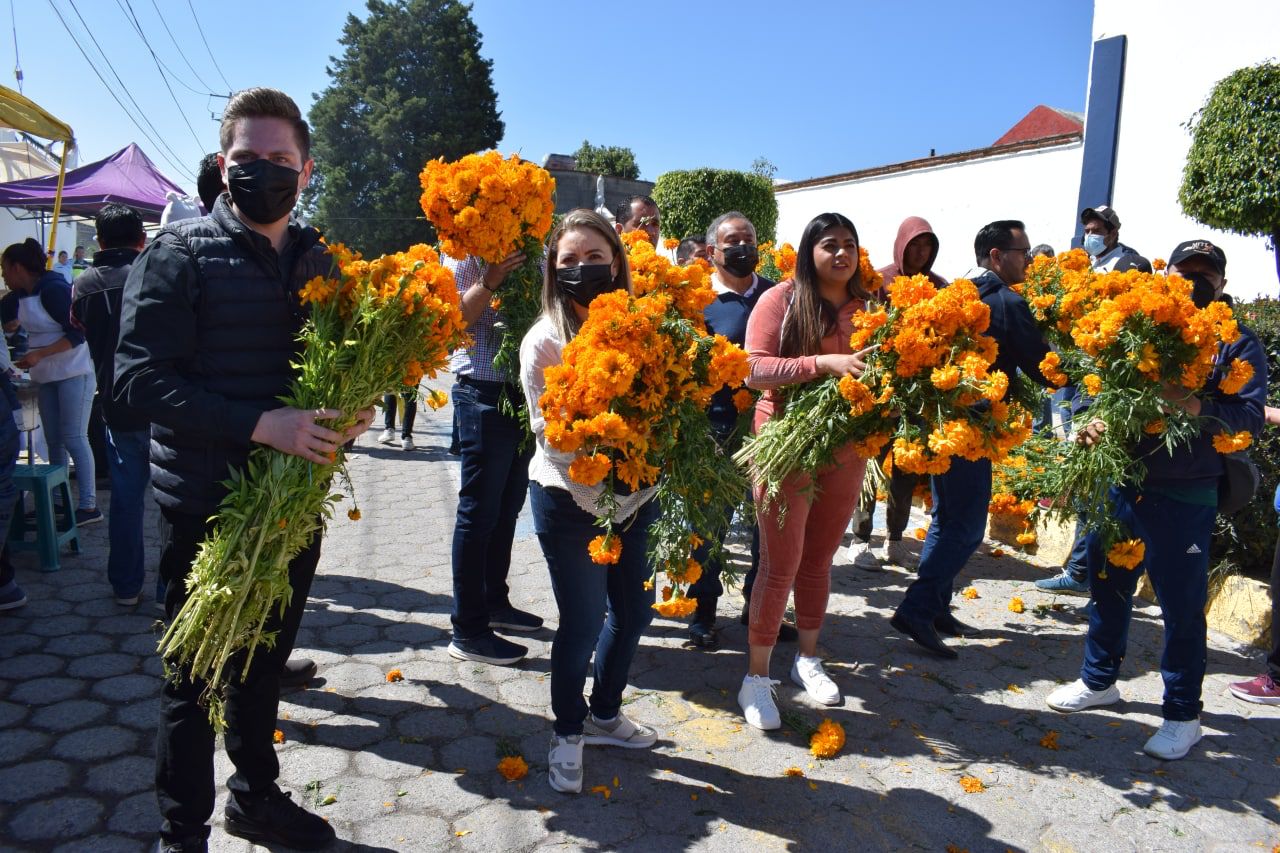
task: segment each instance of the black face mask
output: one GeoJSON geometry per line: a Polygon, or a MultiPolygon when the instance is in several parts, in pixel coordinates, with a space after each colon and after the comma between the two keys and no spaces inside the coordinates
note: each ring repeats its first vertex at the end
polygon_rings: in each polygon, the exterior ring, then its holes
{"type": "Polygon", "coordinates": [[[236,209],[254,223],[265,225],[272,224],[286,217],[292,210],[297,200],[299,171],[262,159],[246,164],[231,164],[227,170],[227,184],[236,209]]]}
{"type": "Polygon", "coordinates": [[[614,282],[614,277],[610,264],[587,264],[576,267],[561,268],[556,271],[557,281],[560,288],[578,304],[587,308],[597,295],[620,289],[614,282]]]}
{"type": "Polygon", "coordinates": [[[1192,272],[1182,276],[1192,283],[1191,299],[1197,308],[1203,309],[1215,300],[1215,287],[1202,273],[1192,272]]]}
{"type": "Polygon", "coordinates": [[[754,272],[759,260],[758,248],[754,245],[736,245],[724,247],[721,251],[724,257],[723,268],[736,277],[745,277],[754,272]]]}

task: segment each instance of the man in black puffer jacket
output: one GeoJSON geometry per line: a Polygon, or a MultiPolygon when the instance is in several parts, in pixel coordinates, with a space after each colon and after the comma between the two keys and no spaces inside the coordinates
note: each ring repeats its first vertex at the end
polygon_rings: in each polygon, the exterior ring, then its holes
{"type": "MultiPolygon", "coordinates": [[[[229,192],[221,195],[209,217],[181,221],[161,232],[135,262],[125,287],[113,396],[153,423],[152,478],[167,530],[159,564],[170,619],[186,600],[185,578],[222,498],[230,469],[243,467],[254,444],[263,444],[321,465],[343,443],[369,428],[371,408],[345,436],[318,424],[342,414],[332,410],[302,411],[282,406],[277,399],[289,389],[304,312],[297,295],[306,280],[329,271],[330,261],[315,230],[290,221],[290,212],[312,172],[309,131],[294,101],[278,90],[256,87],[232,96],[221,119],[219,160],[229,192]]],[[[292,597],[282,616],[271,616],[265,629],[278,632],[274,647],[258,650],[242,681],[233,677],[228,691],[226,749],[237,771],[230,779],[225,827],[228,833],[260,843],[316,850],[334,840],[332,827],[294,802],[274,784],[280,770],[273,746],[281,667],[291,651],[319,557],[319,534],[288,566],[292,597]]],[[[205,850],[215,797],[213,773],[214,732],[198,700],[204,685],[180,671],[163,683],[157,754],[157,794],[162,817],[161,848],[177,850],[205,850]]]]}

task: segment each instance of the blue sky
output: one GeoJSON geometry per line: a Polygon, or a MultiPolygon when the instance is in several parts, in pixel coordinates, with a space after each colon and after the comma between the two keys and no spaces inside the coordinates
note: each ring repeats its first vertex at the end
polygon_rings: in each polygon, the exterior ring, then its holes
{"type": "MultiPolygon", "coordinates": [[[[588,0],[476,0],[472,13],[492,67],[506,134],[500,147],[539,161],[548,153],[570,153],[583,141],[632,147],[646,180],[669,170],[705,166],[746,170],[757,156],[769,158],[783,178],[798,179],[988,145],[1037,104],[1083,111],[1089,59],[1092,5],[1088,0],[963,0],[920,0],[790,3],[742,1],[716,6],[672,1],[626,4],[588,0]]],[[[10,5],[26,95],[74,127],[84,164],[136,141],[173,180],[188,188],[199,156],[216,148],[217,94],[252,85],[274,85],[287,91],[306,109],[328,82],[325,70],[348,12],[364,15],[364,3],[345,0],[230,0],[220,3],[189,0],[20,0],[10,5]],[[76,47],[78,42],[126,106],[122,110],[76,47]],[[150,44],[150,50],[134,30],[130,9],[150,44]],[[172,75],[159,73],[151,49],[172,75]],[[152,139],[129,121],[131,112],[152,139]]],[[[0,79],[13,88],[14,42],[0,37],[0,79]]]]}

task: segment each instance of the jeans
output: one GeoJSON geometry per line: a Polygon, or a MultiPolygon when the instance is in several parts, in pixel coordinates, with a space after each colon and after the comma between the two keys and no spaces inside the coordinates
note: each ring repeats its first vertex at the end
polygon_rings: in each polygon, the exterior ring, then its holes
{"type": "Polygon", "coordinates": [[[896,612],[908,620],[931,622],[949,609],[954,581],[983,540],[991,494],[991,464],[989,460],[970,461],[953,457],[949,471],[932,477],[933,517],[922,551],[916,580],[909,586],[896,612]]]}
{"type": "Polygon", "coordinates": [[[117,597],[131,597],[140,593],[145,575],[145,552],[143,532],[144,501],[150,475],[149,460],[150,428],[135,431],[117,430],[107,427],[106,435],[111,494],[108,522],[109,546],[107,575],[117,597]]]}
{"type": "Polygon", "coordinates": [[[1085,583],[1089,576],[1087,556],[1088,547],[1087,540],[1087,530],[1082,517],[1077,519],[1075,530],[1075,537],[1072,548],[1063,567],[1065,572],[1078,582],[1085,583]]]}
{"type": "Polygon", "coordinates": [[[13,477],[19,450],[19,436],[16,424],[11,412],[6,414],[0,413],[0,545],[6,553],[0,554],[0,589],[14,581],[14,573],[12,565],[8,560],[6,543],[9,529],[19,493],[14,484],[13,477]]]}
{"type": "MultiPolygon", "coordinates": [[[[417,389],[413,388],[402,392],[398,395],[405,402],[404,415],[401,434],[405,438],[411,435],[417,411],[417,389]]],[[[394,430],[397,405],[397,394],[386,394],[383,401],[384,411],[384,430],[394,430]]]]}
{"type": "Polygon", "coordinates": [[[565,489],[546,488],[535,482],[529,486],[535,527],[547,564],[560,619],[551,649],[551,691],[555,733],[560,736],[581,735],[588,710],[601,720],[617,717],[631,664],[643,633],[653,618],[653,593],[644,587],[651,574],[647,556],[648,529],[658,515],[657,502],[650,499],[621,528],[622,552],[617,565],[596,565],[586,552],[589,541],[601,533],[593,515],[579,508],[565,489]],[[589,705],[582,692],[593,650],[595,654],[593,687],[589,705]]]}
{"type": "Polygon", "coordinates": [[[1274,555],[1270,578],[1271,624],[1271,649],[1267,661],[1268,670],[1274,680],[1280,681],[1280,627],[1280,594],[1280,541],[1278,541],[1274,555]]]}
{"type": "Polygon", "coordinates": [[[90,411],[96,387],[94,373],[88,372],[80,375],[38,385],[38,408],[52,465],[66,465],[68,451],[75,464],[78,493],[77,509],[96,509],[96,487],[94,459],[87,434],[90,411]]]}
{"type": "Polygon", "coordinates": [[[452,549],[453,603],[452,623],[455,638],[472,639],[489,633],[489,616],[510,608],[507,580],[517,518],[524,504],[528,485],[528,466],[532,453],[532,443],[521,449],[526,434],[518,421],[500,411],[503,384],[460,378],[452,391],[461,447],[461,479],[452,549]]]}
{"type": "MultiPolygon", "coordinates": [[[[716,601],[725,592],[721,578],[725,560],[723,549],[717,557],[711,557],[713,542],[722,546],[737,510],[732,506],[727,511],[722,525],[711,531],[696,531],[703,541],[694,551],[691,557],[702,566],[702,573],[698,581],[690,585],[686,593],[689,598],[699,599],[699,612],[714,613],[716,601]]],[[[758,525],[753,520],[750,526],[751,538],[751,564],[743,583],[744,595],[748,602],[758,569],[760,550],[758,525]]],[[[730,443],[733,433],[733,425],[712,424],[712,428],[717,444],[730,456],[740,448],[741,440],[730,443]]]]}
{"type": "MultiPolygon", "coordinates": [[[[231,660],[227,691],[225,749],[236,770],[227,783],[232,793],[251,799],[271,791],[280,772],[273,740],[278,710],[280,673],[292,650],[320,554],[319,534],[289,563],[290,601],[282,614],[274,609],[266,621],[265,631],[278,631],[273,647],[259,646],[243,681],[240,677],[243,656],[231,660]]],[[[208,838],[207,823],[215,804],[214,767],[215,733],[199,700],[205,685],[182,670],[163,681],[156,752],[156,793],[162,819],[161,836],[166,843],[194,837],[208,838]]],[[[200,544],[213,524],[203,517],[162,510],[167,523],[160,559],[160,574],[166,585],[165,609],[170,621],[187,599],[185,581],[200,544]]]]}
{"type": "Polygon", "coordinates": [[[1094,603],[1087,635],[1081,678],[1091,689],[1101,690],[1115,683],[1126,652],[1133,596],[1144,568],[1150,578],[1162,610],[1165,642],[1160,671],[1164,682],[1163,716],[1166,720],[1185,721],[1198,718],[1201,708],[1201,689],[1207,663],[1207,628],[1204,610],[1207,602],[1209,550],[1216,508],[1183,502],[1156,492],[1113,488],[1110,495],[1118,518],[1146,546],[1145,559],[1132,571],[1106,562],[1098,533],[1088,534],[1088,558],[1091,594],[1094,603]]]}

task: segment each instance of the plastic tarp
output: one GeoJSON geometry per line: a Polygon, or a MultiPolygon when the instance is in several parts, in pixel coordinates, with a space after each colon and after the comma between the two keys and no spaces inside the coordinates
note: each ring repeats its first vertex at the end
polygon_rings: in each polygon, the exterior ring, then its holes
{"type": "MultiPolygon", "coordinates": [[[[66,172],[61,197],[61,214],[94,217],[105,203],[114,202],[125,204],[136,209],[145,221],[158,222],[168,201],[166,194],[170,192],[183,193],[181,188],[162,174],[135,143],[104,159],[66,172]]],[[[54,211],[58,188],[56,176],[0,184],[0,207],[14,207],[34,211],[54,211]]]]}

